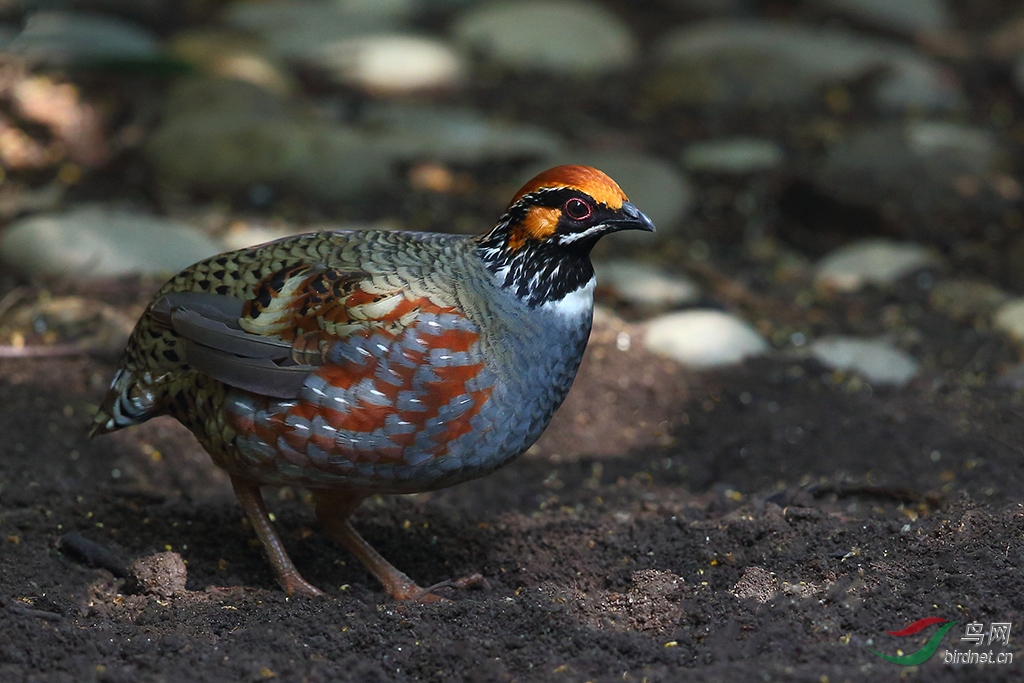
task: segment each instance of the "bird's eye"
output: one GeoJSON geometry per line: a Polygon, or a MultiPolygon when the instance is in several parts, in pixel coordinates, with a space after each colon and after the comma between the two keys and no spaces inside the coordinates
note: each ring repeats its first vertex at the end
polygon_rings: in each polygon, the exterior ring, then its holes
{"type": "Polygon", "coordinates": [[[566,215],[574,220],[580,221],[589,217],[592,213],[592,209],[588,203],[578,198],[571,198],[565,203],[563,211],[566,215]]]}

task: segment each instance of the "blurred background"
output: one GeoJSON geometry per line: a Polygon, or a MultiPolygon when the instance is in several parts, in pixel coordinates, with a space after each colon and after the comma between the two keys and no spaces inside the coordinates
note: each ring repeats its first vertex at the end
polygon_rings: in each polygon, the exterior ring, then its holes
{"type": "MultiPolygon", "coordinates": [[[[1019,624],[1022,604],[1024,333],[1024,2],[1002,0],[0,0],[0,598],[6,637],[0,644],[0,680],[51,680],[389,680],[862,680],[897,671],[866,649],[896,650],[886,632],[925,616],[1019,624]],[[356,523],[383,554],[426,584],[480,571],[493,587],[432,611],[387,604],[373,582],[318,530],[300,492],[281,488],[270,500],[300,570],[332,595],[324,604],[287,602],[251,540],[225,478],[184,428],[167,418],[87,442],[85,432],[134,321],[168,275],[211,254],[309,230],[378,228],[480,233],[491,227],[518,188],[539,170],[564,162],[597,165],[658,225],[657,234],[613,235],[594,250],[599,286],[594,332],[574,388],[543,438],[515,464],[466,486],[364,505],[356,523]],[[125,592],[118,576],[60,549],[70,530],[127,559],[163,550],[189,566],[172,598],[125,592]]],[[[930,681],[1017,680],[992,669],[944,666],[938,656],[918,673],[930,681]]]]}
{"type": "Polygon", "coordinates": [[[116,348],[148,293],[167,275],[207,255],[306,230],[367,227],[478,233],[490,227],[520,183],[548,166],[567,162],[596,165],[611,175],[660,228],[656,236],[620,236],[598,247],[600,299],[626,320],[644,323],[644,342],[655,351],[696,367],[724,365],[774,348],[807,355],[880,384],[902,385],[917,375],[922,356],[942,369],[988,374],[1013,371],[1016,351],[936,350],[901,308],[872,308],[857,292],[883,293],[909,281],[919,303],[983,335],[994,329],[1024,337],[1024,242],[1019,153],[1024,137],[1024,9],[1011,0],[606,0],[234,0],[43,0],[0,3],[0,316],[0,340],[9,355],[116,348]]]}
{"type": "MultiPolygon", "coordinates": [[[[832,330],[816,307],[836,295],[916,277],[935,305],[1024,336],[1024,307],[1012,305],[1024,282],[1019,150],[1024,134],[1019,118],[1024,90],[1024,11],[1012,0],[652,0],[641,2],[582,0],[476,2],[471,0],[70,0],[0,1],[0,217],[0,341],[12,348],[59,344],[117,346],[117,339],[85,339],[119,316],[90,300],[49,301],[49,294],[109,288],[110,281],[150,282],[128,292],[149,292],[162,277],[210,254],[312,229],[376,227],[478,233],[490,227],[518,186],[543,167],[569,162],[595,165],[609,173],[658,225],[658,235],[607,240],[597,254],[603,299],[626,317],[648,319],[675,310],[704,306],[738,315],[693,322],[671,315],[650,339],[656,349],[697,365],[724,363],[773,348],[804,347],[829,363],[864,351],[816,347],[812,340],[832,330]],[[728,352],[691,348],[679,340],[695,331],[728,352]]],[[[875,362],[903,367],[885,381],[901,382],[914,375],[912,360],[887,347],[875,362]]]]}

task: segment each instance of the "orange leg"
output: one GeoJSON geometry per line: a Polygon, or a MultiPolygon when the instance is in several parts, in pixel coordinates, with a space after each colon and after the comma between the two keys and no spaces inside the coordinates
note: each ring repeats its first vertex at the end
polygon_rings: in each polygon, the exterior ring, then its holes
{"type": "Polygon", "coordinates": [[[318,597],[324,595],[321,591],[303,579],[290,559],[270,520],[262,494],[258,485],[232,478],[232,483],[235,493],[245,512],[257,536],[264,546],[271,564],[277,575],[278,582],[288,595],[297,595],[305,597],[318,597]]]}
{"type": "Polygon", "coordinates": [[[332,537],[360,561],[381,583],[386,593],[396,600],[414,600],[424,603],[435,602],[443,599],[418,586],[412,579],[392,565],[369,544],[363,538],[351,525],[350,516],[363,500],[363,496],[329,491],[313,491],[317,518],[332,537]]]}

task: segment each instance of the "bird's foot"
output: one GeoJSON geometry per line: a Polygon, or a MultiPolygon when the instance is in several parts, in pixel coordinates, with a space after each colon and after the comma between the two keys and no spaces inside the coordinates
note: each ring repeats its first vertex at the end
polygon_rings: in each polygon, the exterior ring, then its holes
{"type": "Polygon", "coordinates": [[[279,583],[289,597],[316,598],[324,597],[325,593],[308,582],[297,572],[292,573],[283,573],[278,577],[279,583]]]}
{"type": "Polygon", "coordinates": [[[422,603],[427,603],[443,601],[450,601],[449,599],[435,594],[434,591],[440,588],[450,587],[458,589],[481,588],[488,588],[489,584],[482,574],[478,573],[473,574],[455,579],[451,579],[436,583],[424,589],[420,589],[420,593],[409,598],[414,601],[422,603]]]}

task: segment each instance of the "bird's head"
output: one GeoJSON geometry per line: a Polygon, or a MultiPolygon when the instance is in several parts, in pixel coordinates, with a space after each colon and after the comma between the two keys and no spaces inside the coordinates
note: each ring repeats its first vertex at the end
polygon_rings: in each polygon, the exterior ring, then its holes
{"type": "Polygon", "coordinates": [[[544,171],[526,183],[516,194],[495,227],[479,239],[481,253],[490,270],[500,278],[504,287],[509,288],[532,307],[558,301],[584,287],[591,287],[594,275],[589,258],[590,251],[600,237],[613,232],[633,229],[654,232],[653,222],[630,202],[614,180],[596,168],[568,164],[544,171]]]}

